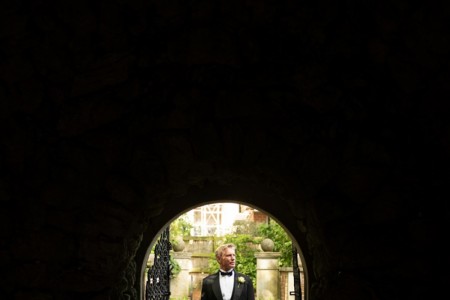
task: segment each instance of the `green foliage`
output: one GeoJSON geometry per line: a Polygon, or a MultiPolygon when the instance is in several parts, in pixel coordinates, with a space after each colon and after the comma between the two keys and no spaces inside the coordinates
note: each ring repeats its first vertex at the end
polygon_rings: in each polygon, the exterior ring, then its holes
{"type": "Polygon", "coordinates": [[[181,270],[181,267],[177,261],[170,255],[169,263],[170,267],[170,274],[172,278],[179,274],[181,270]]]}
{"type": "Polygon", "coordinates": [[[185,213],[171,223],[170,226],[170,234],[173,238],[181,236],[182,237],[190,235],[190,231],[193,226],[192,224],[187,221],[187,218],[185,213]]]}
{"type": "Polygon", "coordinates": [[[208,264],[208,273],[211,274],[212,274],[218,271],[219,267],[219,265],[215,257],[215,255],[213,252],[211,255],[210,253],[208,264]]]}
{"type": "Polygon", "coordinates": [[[267,224],[261,224],[258,228],[258,232],[260,236],[271,239],[274,243],[274,252],[281,252],[280,263],[281,267],[292,267],[292,242],[291,240],[285,231],[279,224],[272,220],[267,224]]]}

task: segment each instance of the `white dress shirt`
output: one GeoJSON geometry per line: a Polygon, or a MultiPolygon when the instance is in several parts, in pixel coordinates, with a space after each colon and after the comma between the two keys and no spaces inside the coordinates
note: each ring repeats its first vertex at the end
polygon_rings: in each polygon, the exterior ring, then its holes
{"type": "Polygon", "coordinates": [[[220,280],[219,278],[220,283],[220,287],[222,295],[223,300],[230,300],[232,296],[233,289],[234,283],[234,278],[235,274],[233,269],[232,272],[233,272],[231,276],[224,275],[220,275],[220,273],[219,272],[220,280]]]}

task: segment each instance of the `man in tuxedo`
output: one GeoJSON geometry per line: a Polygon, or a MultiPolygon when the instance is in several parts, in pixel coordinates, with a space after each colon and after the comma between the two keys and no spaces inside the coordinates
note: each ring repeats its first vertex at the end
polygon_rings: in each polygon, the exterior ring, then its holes
{"type": "Polygon", "coordinates": [[[239,273],[234,270],[236,263],[236,257],[235,252],[236,248],[234,244],[225,244],[220,246],[219,246],[215,252],[215,256],[220,266],[220,270],[216,273],[210,275],[204,278],[202,282],[201,296],[201,300],[255,300],[252,279],[246,275],[239,273]]]}

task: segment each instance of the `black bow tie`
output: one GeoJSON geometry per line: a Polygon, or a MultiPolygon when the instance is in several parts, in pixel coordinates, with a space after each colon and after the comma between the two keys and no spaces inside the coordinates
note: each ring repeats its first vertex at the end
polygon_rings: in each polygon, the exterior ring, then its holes
{"type": "Polygon", "coordinates": [[[232,275],[232,271],[226,272],[219,271],[221,272],[219,273],[223,276],[231,276],[232,275]]]}

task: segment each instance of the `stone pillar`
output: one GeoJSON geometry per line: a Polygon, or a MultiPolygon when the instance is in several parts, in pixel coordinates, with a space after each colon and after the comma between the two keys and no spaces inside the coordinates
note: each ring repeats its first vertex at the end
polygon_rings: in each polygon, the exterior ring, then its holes
{"type": "Polygon", "coordinates": [[[191,281],[191,276],[189,272],[192,268],[192,261],[191,259],[192,253],[186,252],[173,252],[172,254],[174,259],[180,264],[181,270],[175,277],[170,279],[170,289],[171,293],[170,298],[178,299],[182,299],[190,297],[191,281]]]}
{"type": "Polygon", "coordinates": [[[259,300],[276,300],[280,299],[279,260],[281,253],[279,252],[258,252],[254,254],[257,259],[257,270],[256,277],[257,285],[256,298],[259,300]]]}

